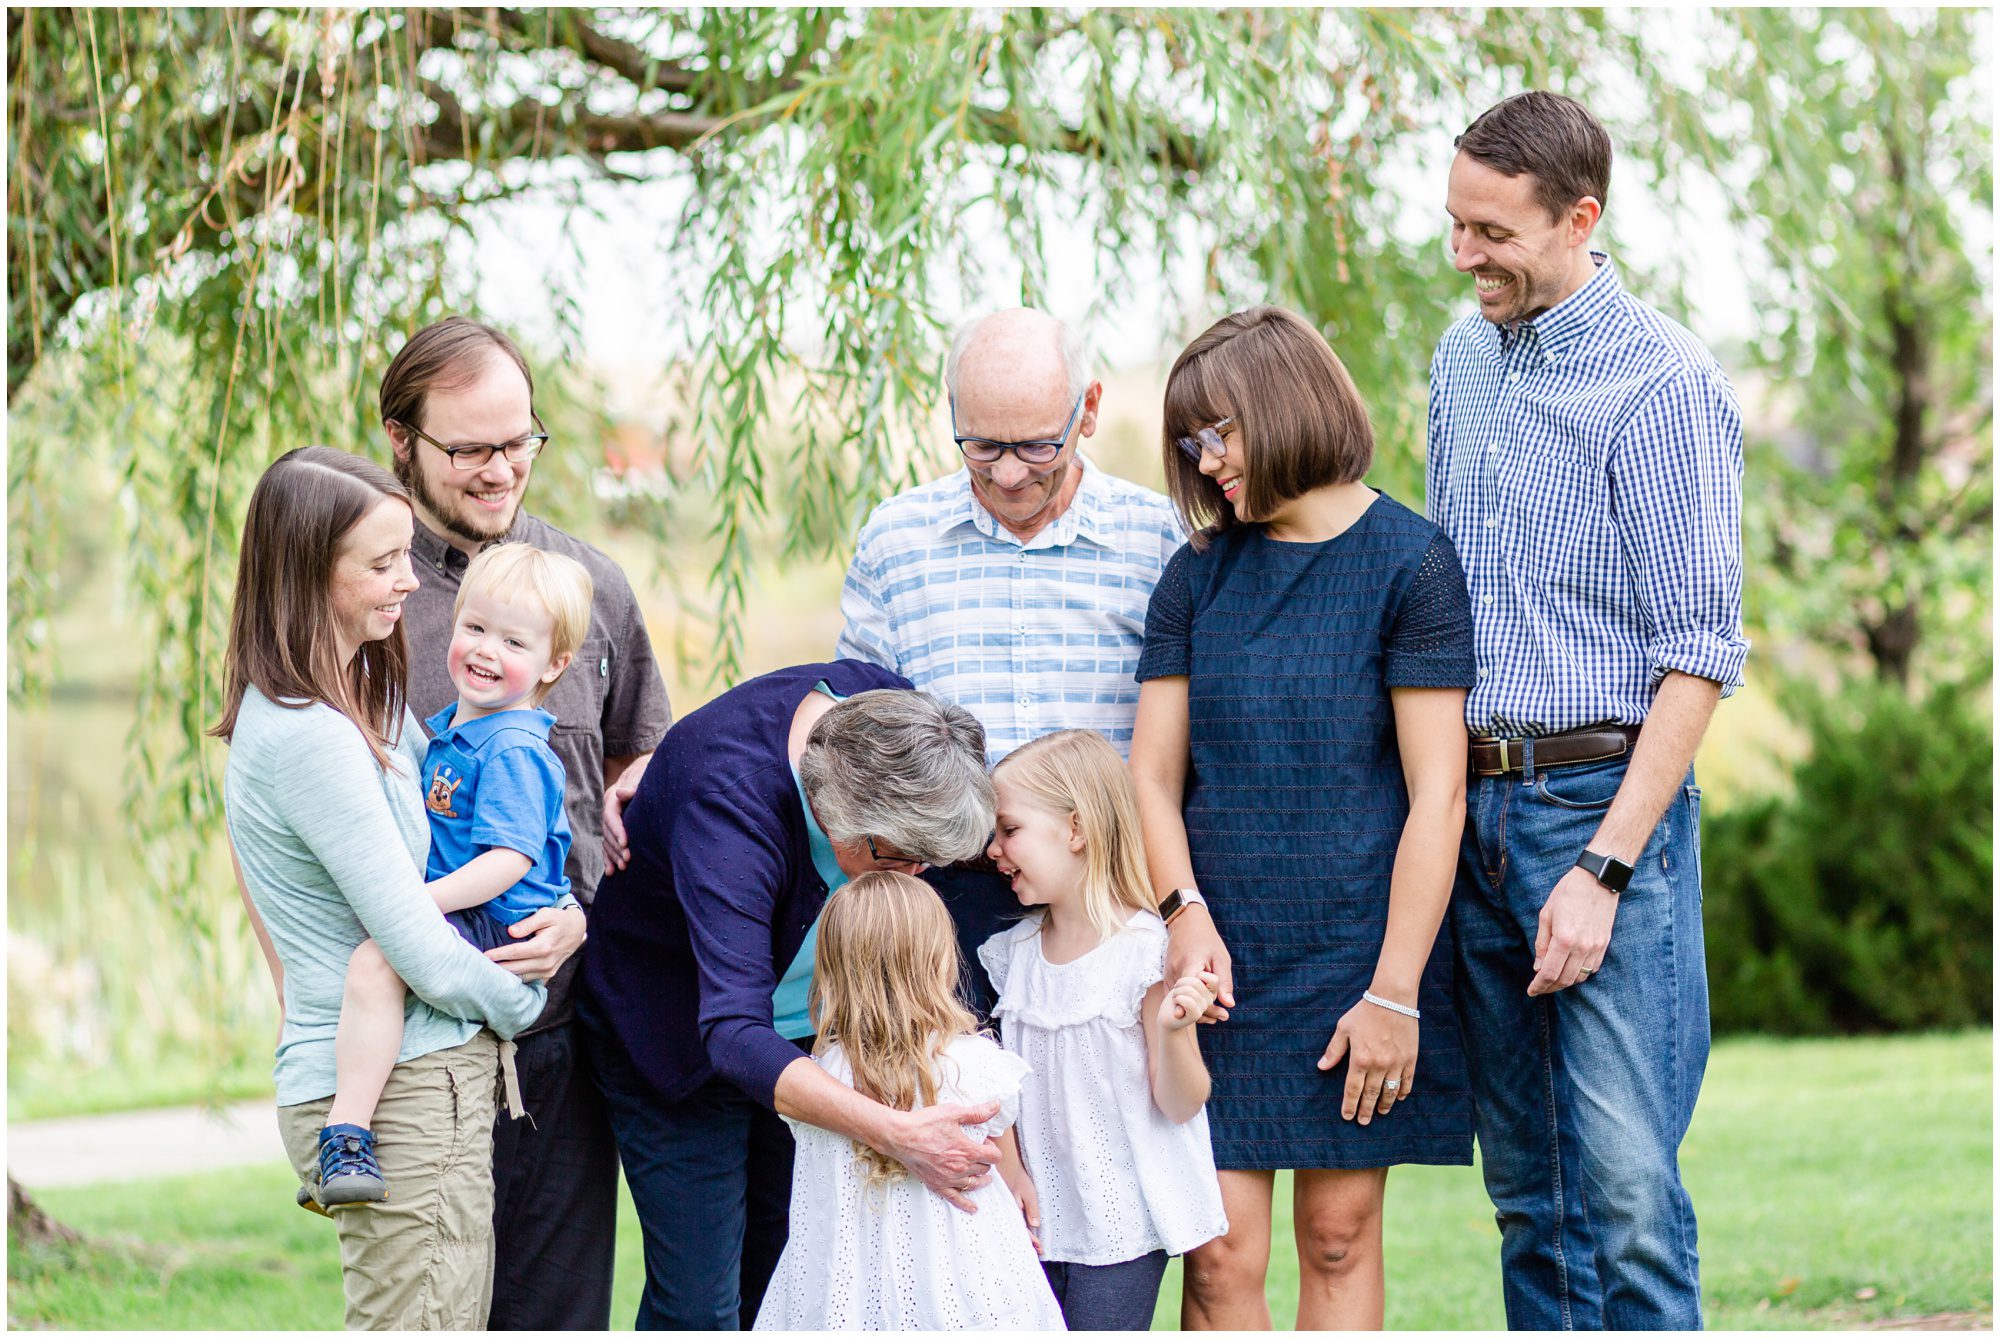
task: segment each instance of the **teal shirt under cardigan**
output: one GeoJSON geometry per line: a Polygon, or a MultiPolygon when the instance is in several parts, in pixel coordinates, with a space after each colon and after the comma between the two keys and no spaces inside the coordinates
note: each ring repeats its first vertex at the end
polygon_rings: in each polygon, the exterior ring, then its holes
{"type": "Polygon", "coordinates": [[[407,711],[389,771],[378,768],[356,724],[324,703],[291,710],[274,704],[252,686],[243,695],[223,783],[228,826],[245,883],[284,969],[284,1019],[273,1072],[279,1106],[330,1096],[336,1087],[334,1045],[349,956],[371,936],[410,989],[398,1062],[464,1044],[485,1024],[508,1039],[535,1021],[545,1000],[545,986],[525,982],[481,954],[450,926],[425,890],[422,875],[431,838],[417,782],[424,734],[407,711]]]}

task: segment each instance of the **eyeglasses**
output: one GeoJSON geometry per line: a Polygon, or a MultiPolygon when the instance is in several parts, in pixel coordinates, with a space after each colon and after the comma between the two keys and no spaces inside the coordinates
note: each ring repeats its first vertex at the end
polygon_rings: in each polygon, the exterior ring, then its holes
{"type": "Polygon", "coordinates": [[[872,835],[865,838],[872,859],[879,865],[890,867],[903,867],[913,874],[920,873],[929,867],[929,862],[893,851],[886,852],[880,851],[872,835]]]}
{"type": "Polygon", "coordinates": [[[1192,461],[1199,464],[1204,454],[1220,459],[1228,450],[1220,431],[1234,421],[1234,414],[1200,429],[1190,437],[1181,437],[1176,440],[1176,446],[1192,461]]]}
{"type": "Polygon", "coordinates": [[[530,412],[537,432],[509,442],[497,444],[468,444],[447,447],[408,423],[392,420],[410,434],[446,453],[454,470],[471,471],[485,467],[496,453],[503,454],[510,463],[524,463],[534,459],[550,439],[538,417],[530,412]]]}
{"type": "Polygon", "coordinates": [[[956,426],[954,398],[950,403],[953,439],[967,460],[977,463],[996,463],[1004,453],[1011,450],[1021,462],[1032,464],[1046,464],[1055,460],[1067,444],[1069,435],[1076,422],[1087,391],[1078,397],[1070,416],[1058,437],[1052,439],[1004,442],[959,434],[956,426]]]}

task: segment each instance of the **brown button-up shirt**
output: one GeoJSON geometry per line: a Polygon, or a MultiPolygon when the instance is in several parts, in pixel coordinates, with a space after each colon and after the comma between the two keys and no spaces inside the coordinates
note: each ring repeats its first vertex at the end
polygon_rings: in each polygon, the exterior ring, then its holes
{"type": "MultiPolygon", "coordinates": [[[[548,740],[567,770],[566,807],[573,835],[565,871],[575,896],[588,908],[603,870],[601,821],[605,758],[648,753],[657,746],[671,722],[671,710],[636,598],[620,567],[605,554],[522,511],[503,541],[522,542],[576,559],[591,573],[594,585],[591,626],[574,659],[541,706],[557,718],[548,740]]],[[[422,720],[458,699],[446,667],[455,602],[469,558],[418,519],[413,532],[413,560],[419,588],[405,600],[403,622],[409,648],[408,704],[422,720]]],[[[583,957],[580,951],[550,981],[547,1007],[534,1029],[557,1025],[570,1017],[569,989],[583,957]]]]}

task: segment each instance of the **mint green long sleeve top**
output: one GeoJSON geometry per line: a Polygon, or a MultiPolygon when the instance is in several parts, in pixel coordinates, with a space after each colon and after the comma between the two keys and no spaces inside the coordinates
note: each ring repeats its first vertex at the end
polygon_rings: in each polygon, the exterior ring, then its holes
{"type": "Polygon", "coordinates": [[[546,986],[524,982],[486,957],[452,929],[424,888],[423,875],[430,837],[419,786],[424,735],[408,711],[387,771],[377,766],[356,724],[324,703],[291,710],[271,703],[254,687],[247,689],[238,715],[224,780],[227,823],[246,886],[264,922],[284,971],[284,1017],[274,1073],[278,1105],[291,1105],[331,1095],[336,1088],[334,1044],[349,956],[364,939],[373,938],[410,990],[399,1062],[463,1044],[484,1024],[509,1039],[540,1015],[546,986]]]}

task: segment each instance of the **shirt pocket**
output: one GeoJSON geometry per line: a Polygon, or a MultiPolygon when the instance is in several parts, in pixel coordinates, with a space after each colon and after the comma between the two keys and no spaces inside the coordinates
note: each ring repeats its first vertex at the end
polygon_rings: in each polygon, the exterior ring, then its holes
{"type": "Polygon", "coordinates": [[[1500,481],[1505,524],[1511,532],[1519,568],[1540,591],[1596,591],[1619,563],[1616,531],[1610,519],[1608,475],[1593,454],[1572,445],[1540,444],[1520,448],[1500,481]]]}

